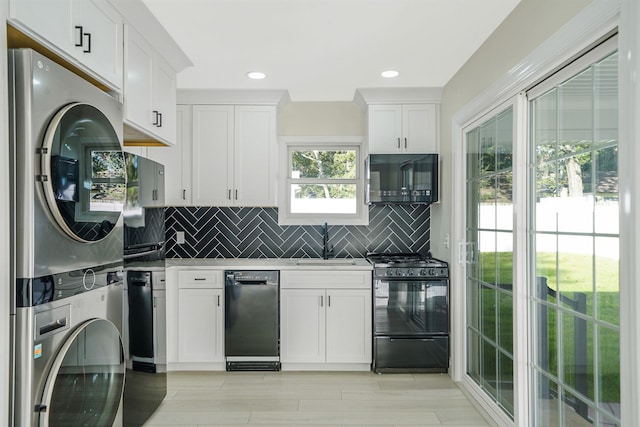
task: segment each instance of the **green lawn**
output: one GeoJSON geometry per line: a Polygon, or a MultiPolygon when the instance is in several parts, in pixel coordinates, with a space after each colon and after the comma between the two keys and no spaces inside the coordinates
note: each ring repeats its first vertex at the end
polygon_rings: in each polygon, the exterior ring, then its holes
{"type": "MultiPolygon", "coordinates": [[[[591,256],[579,254],[561,254],[556,261],[556,253],[537,253],[536,276],[547,278],[547,287],[572,300],[579,292],[586,295],[586,315],[592,319],[596,317],[613,325],[619,325],[619,270],[617,261],[606,258],[596,258],[595,263],[591,256]],[[594,295],[594,282],[597,291],[594,295]]],[[[502,349],[512,352],[512,339],[509,335],[512,330],[512,300],[508,285],[512,284],[512,253],[481,253],[474,275],[486,283],[504,285],[497,288],[483,287],[479,296],[482,309],[481,330],[490,340],[496,340],[502,349]]],[[[598,344],[594,346],[596,337],[595,324],[587,319],[587,396],[594,400],[595,390],[594,372],[600,372],[600,397],[603,402],[620,402],[619,333],[615,328],[603,327],[598,328],[598,344]],[[594,358],[596,347],[599,354],[599,366],[595,369],[594,358]]],[[[559,371],[559,364],[563,366],[563,381],[573,386],[581,372],[574,365],[574,336],[575,316],[562,312],[562,357],[559,359],[557,337],[558,312],[551,307],[548,311],[549,372],[557,376],[559,371]]],[[[496,371],[495,349],[491,349],[485,350],[484,364],[486,373],[496,371]]],[[[549,294],[546,300],[554,305],[559,302],[549,294]]],[[[565,302],[561,302],[562,307],[572,309],[565,302]]]]}

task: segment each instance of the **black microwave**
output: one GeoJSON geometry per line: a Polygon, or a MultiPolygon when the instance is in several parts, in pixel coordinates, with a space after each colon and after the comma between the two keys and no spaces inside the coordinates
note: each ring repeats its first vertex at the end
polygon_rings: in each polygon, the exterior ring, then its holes
{"type": "Polygon", "coordinates": [[[366,164],[367,176],[367,183],[366,200],[367,204],[430,204],[438,201],[438,154],[369,154],[366,164]]]}

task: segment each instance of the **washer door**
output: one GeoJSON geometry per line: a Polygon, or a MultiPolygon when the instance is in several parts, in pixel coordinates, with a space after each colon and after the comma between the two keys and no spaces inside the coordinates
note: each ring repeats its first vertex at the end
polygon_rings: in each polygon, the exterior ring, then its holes
{"type": "Polygon", "coordinates": [[[112,427],[118,413],[124,388],[125,368],[122,343],[117,329],[110,321],[102,319],[93,319],[84,323],[73,332],[64,344],[54,361],[45,385],[42,399],[39,426],[44,427],[49,426],[72,427],[81,426],[112,427]]]}
{"type": "Polygon", "coordinates": [[[89,243],[101,240],[109,234],[119,219],[124,205],[126,185],[124,158],[118,136],[108,118],[96,108],[88,104],[74,103],[64,107],[54,115],[46,132],[41,154],[41,181],[50,212],[62,230],[76,241],[89,243]]]}

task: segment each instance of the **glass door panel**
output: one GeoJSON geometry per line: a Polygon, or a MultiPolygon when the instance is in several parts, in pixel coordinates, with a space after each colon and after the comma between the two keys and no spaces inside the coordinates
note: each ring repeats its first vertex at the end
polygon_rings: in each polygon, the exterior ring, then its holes
{"type": "Polygon", "coordinates": [[[466,132],[467,154],[467,174],[466,178],[467,206],[466,228],[467,254],[466,280],[467,284],[467,373],[492,400],[512,418],[514,413],[513,320],[513,182],[512,158],[513,148],[513,108],[510,107],[466,132]]]}
{"type": "Polygon", "coordinates": [[[568,66],[563,78],[549,79],[543,88],[537,88],[538,95],[530,96],[530,136],[533,167],[530,200],[532,212],[531,235],[534,243],[532,257],[532,298],[534,361],[534,426],[603,425],[604,421],[619,426],[620,408],[619,314],[618,230],[617,91],[617,53],[604,52],[590,65],[575,68],[573,76],[568,66]]]}

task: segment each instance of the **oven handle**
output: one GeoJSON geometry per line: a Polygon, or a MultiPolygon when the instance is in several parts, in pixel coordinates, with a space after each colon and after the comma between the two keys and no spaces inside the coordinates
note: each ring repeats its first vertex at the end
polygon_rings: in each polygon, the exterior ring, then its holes
{"type": "Polygon", "coordinates": [[[390,338],[390,342],[399,341],[409,340],[416,341],[430,342],[434,342],[436,340],[433,338],[426,338],[408,337],[405,337],[401,338],[390,338]]]}

